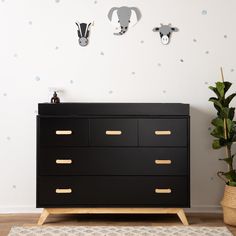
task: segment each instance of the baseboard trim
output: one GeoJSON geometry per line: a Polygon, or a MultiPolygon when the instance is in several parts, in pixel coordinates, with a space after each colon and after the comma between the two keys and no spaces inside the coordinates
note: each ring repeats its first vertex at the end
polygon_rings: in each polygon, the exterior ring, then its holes
{"type": "MultiPolygon", "coordinates": [[[[35,208],[34,206],[8,206],[10,207],[4,206],[0,206],[0,214],[8,214],[27,213],[41,213],[42,211],[43,210],[39,208],[35,208]]],[[[222,213],[222,209],[220,205],[194,205],[190,208],[188,208],[184,209],[186,213],[222,213]]]]}

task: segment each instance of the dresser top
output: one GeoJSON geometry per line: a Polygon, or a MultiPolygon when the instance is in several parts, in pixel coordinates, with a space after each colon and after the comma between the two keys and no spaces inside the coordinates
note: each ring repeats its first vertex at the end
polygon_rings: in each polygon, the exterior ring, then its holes
{"type": "Polygon", "coordinates": [[[38,106],[38,111],[39,115],[56,116],[72,116],[89,115],[93,115],[97,116],[102,115],[145,115],[168,116],[189,116],[189,104],[175,103],[62,103],[58,104],[44,103],[39,103],[38,106]]]}

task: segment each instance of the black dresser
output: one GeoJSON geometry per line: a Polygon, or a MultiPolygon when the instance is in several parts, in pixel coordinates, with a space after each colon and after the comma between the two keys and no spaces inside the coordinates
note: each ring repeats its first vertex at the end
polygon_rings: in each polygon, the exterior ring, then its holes
{"type": "Polygon", "coordinates": [[[37,122],[37,207],[41,208],[104,207],[133,207],[137,208],[142,207],[150,208],[155,207],[167,208],[180,207],[190,207],[190,201],[190,125],[189,104],[147,103],[72,103],[50,104],[39,104],[37,122]]]}

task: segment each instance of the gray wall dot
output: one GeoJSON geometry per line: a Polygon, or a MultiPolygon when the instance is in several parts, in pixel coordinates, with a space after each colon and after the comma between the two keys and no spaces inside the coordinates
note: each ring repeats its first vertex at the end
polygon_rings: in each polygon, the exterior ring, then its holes
{"type": "Polygon", "coordinates": [[[156,64],[160,67],[161,67],[161,63],[156,64]]]}
{"type": "Polygon", "coordinates": [[[234,72],[234,69],[229,70],[232,72],[234,72]]]}
{"type": "Polygon", "coordinates": [[[98,2],[99,1],[94,1],[94,4],[97,4],[98,2]]]}
{"type": "Polygon", "coordinates": [[[16,189],[16,185],[12,185],[12,188],[15,189],[16,189]]]}
{"type": "Polygon", "coordinates": [[[137,74],[133,71],[132,74],[133,75],[137,74]]]}
{"type": "Polygon", "coordinates": [[[193,42],[197,42],[197,38],[196,40],[194,37],[193,42]]]}
{"type": "Polygon", "coordinates": [[[72,80],[70,80],[70,83],[73,84],[75,82],[72,80]]]}
{"type": "Polygon", "coordinates": [[[224,35],[225,40],[227,37],[227,35],[224,35]]]}
{"type": "Polygon", "coordinates": [[[166,90],[161,91],[164,93],[166,93],[166,90]]]}
{"type": "Polygon", "coordinates": [[[144,42],[144,40],[141,40],[140,43],[143,44],[144,42]]]}
{"type": "Polygon", "coordinates": [[[16,53],[15,52],[13,56],[16,58],[18,58],[18,54],[16,53]]]}
{"type": "Polygon", "coordinates": [[[9,142],[11,139],[11,137],[7,136],[6,138],[9,142]]]}
{"type": "Polygon", "coordinates": [[[207,13],[207,10],[202,10],[201,14],[203,15],[207,15],[208,11],[207,13]]]}
{"type": "Polygon", "coordinates": [[[35,79],[36,81],[40,81],[40,77],[38,76],[36,76],[35,79]]]}
{"type": "Polygon", "coordinates": [[[184,60],[182,59],[180,59],[180,62],[184,62],[184,60]]]}
{"type": "Polygon", "coordinates": [[[31,25],[32,25],[32,21],[28,21],[28,24],[31,25]]]}
{"type": "Polygon", "coordinates": [[[59,3],[61,1],[59,0],[55,0],[56,3],[59,3]]]}
{"type": "Polygon", "coordinates": [[[211,131],[213,129],[210,127],[209,126],[208,131],[211,131]]]}
{"type": "Polygon", "coordinates": [[[3,97],[4,95],[6,98],[7,94],[8,93],[3,93],[3,97]]]}
{"type": "Polygon", "coordinates": [[[100,55],[104,55],[104,52],[100,52],[100,55]]]}
{"type": "Polygon", "coordinates": [[[55,50],[58,50],[60,48],[57,46],[56,45],[55,50]]]}
{"type": "Polygon", "coordinates": [[[204,82],[205,85],[208,85],[208,82],[204,82]]]}
{"type": "Polygon", "coordinates": [[[114,92],[111,90],[110,89],[109,94],[112,94],[114,92]]]}
{"type": "Polygon", "coordinates": [[[205,54],[209,54],[209,51],[205,51],[205,54]]]}

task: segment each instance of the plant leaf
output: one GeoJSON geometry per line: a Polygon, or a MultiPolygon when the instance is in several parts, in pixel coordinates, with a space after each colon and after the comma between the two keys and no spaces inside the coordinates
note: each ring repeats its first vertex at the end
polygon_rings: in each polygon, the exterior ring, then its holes
{"type": "Polygon", "coordinates": [[[224,105],[228,107],[233,98],[236,96],[236,93],[234,93],[230,95],[225,99],[224,105]]]}
{"type": "Polygon", "coordinates": [[[235,170],[233,170],[229,171],[222,174],[230,181],[228,182],[236,182],[236,174],[235,170]]]}
{"type": "Polygon", "coordinates": [[[225,93],[228,91],[232,84],[231,82],[225,81],[224,84],[225,87],[224,90],[225,93]]]}
{"type": "Polygon", "coordinates": [[[217,149],[221,148],[221,146],[219,140],[217,139],[218,140],[213,140],[212,147],[213,149],[217,149]]]}
{"type": "Polygon", "coordinates": [[[215,128],[211,133],[211,135],[217,138],[225,138],[224,133],[224,128],[219,126],[215,128]]]}
{"type": "Polygon", "coordinates": [[[217,126],[224,127],[224,120],[220,118],[216,118],[212,120],[211,124],[217,127],[217,126]]]}
{"type": "Polygon", "coordinates": [[[236,186],[236,182],[234,181],[229,181],[228,184],[230,186],[234,186],[235,187],[236,186]]]}
{"type": "Polygon", "coordinates": [[[233,161],[233,158],[231,157],[229,158],[222,158],[221,160],[221,158],[218,160],[224,161],[228,164],[231,165],[233,161]]]}
{"type": "Polygon", "coordinates": [[[225,84],[222,82],[216,82],[216,88],[221,98],[225,97],[224,96],[224,95],[225,89],[224,91],[225,87],[225,84]]]}

